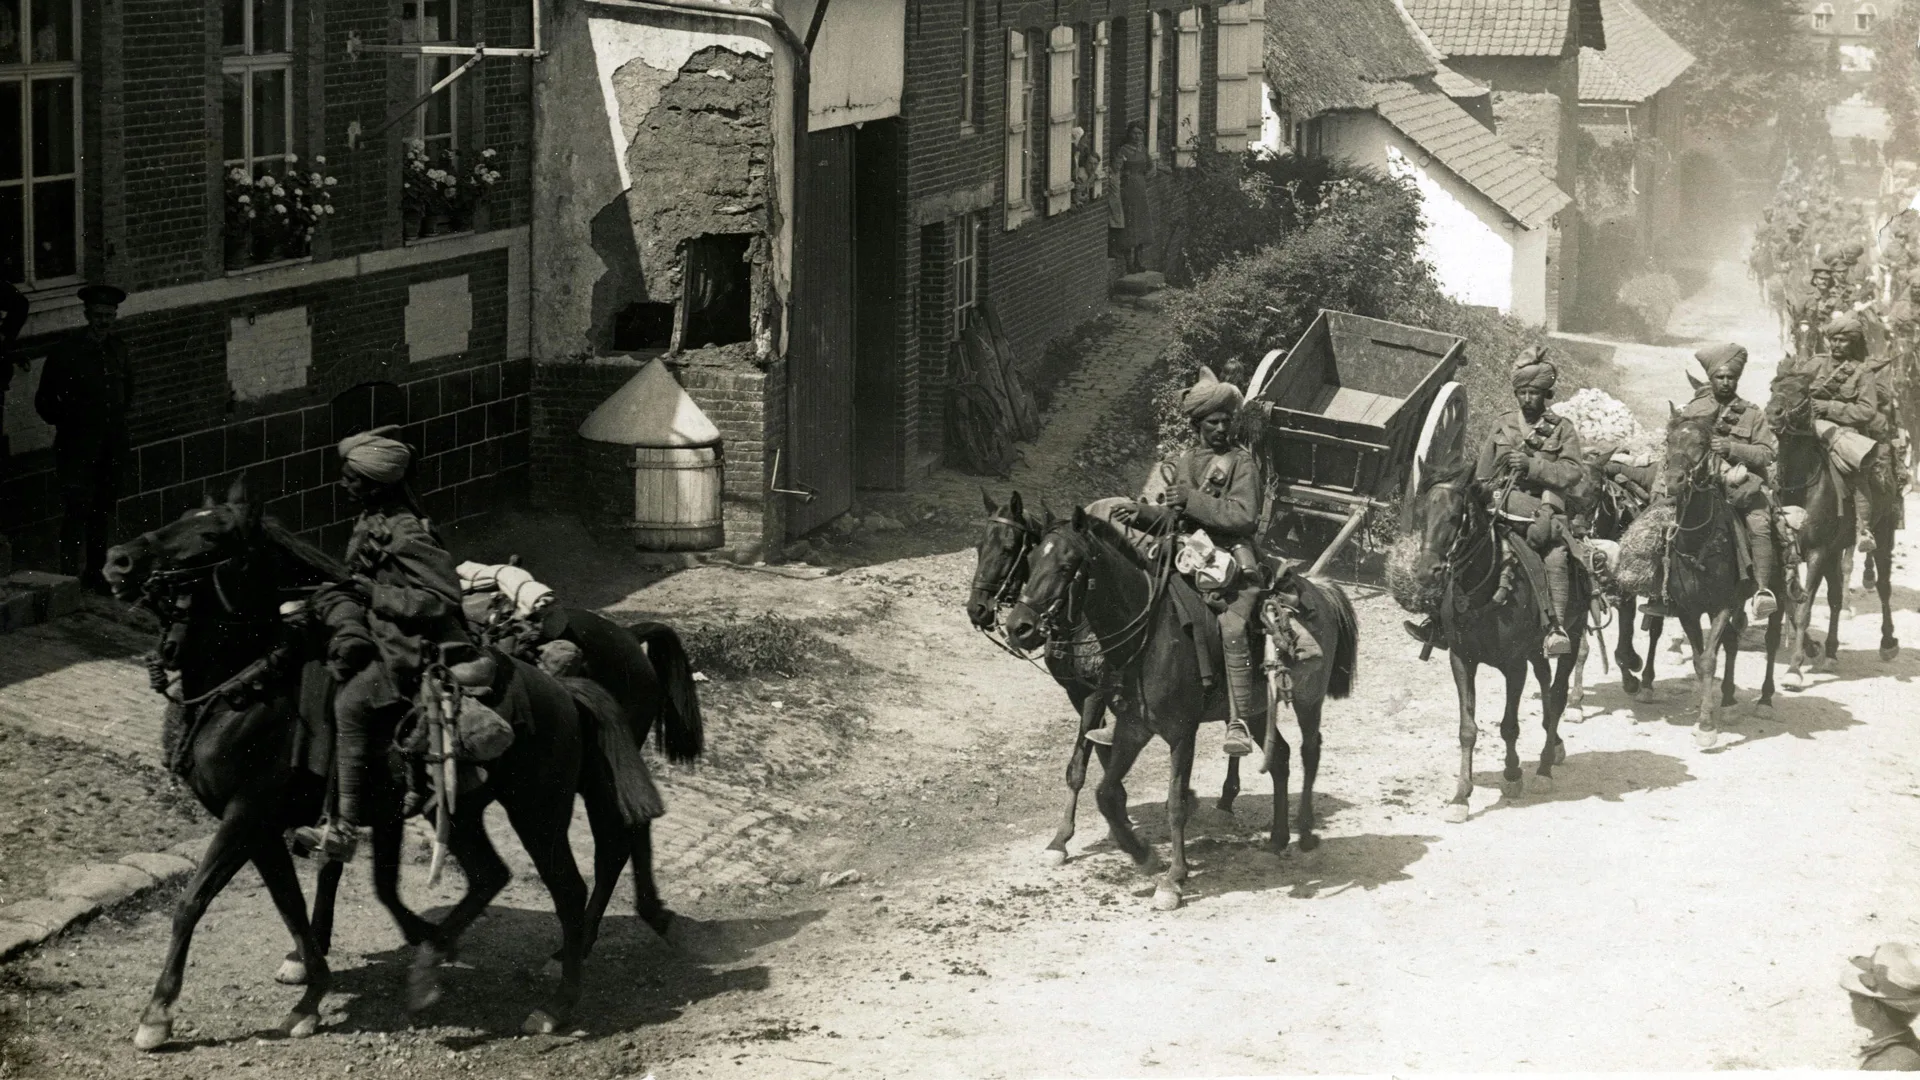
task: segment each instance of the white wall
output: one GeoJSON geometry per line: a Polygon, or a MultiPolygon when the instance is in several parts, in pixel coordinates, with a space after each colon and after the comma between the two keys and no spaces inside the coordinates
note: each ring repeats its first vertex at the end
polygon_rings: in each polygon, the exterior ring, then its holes
{"type": "Polygon", "coordinates": [[[1411,179],[1422,196],[1425,220],[1420,253],[1433,264],[1441,290],[1459,302],[1495,308],[1535,324],[1545,324],[1546,230],[1521,228],[1480,192],[1432,158],[1383,119],[1372,113],[1340,113],[1324,117],[1323,146],[1327,154],[1411,179]]]}
{"type": "Polygon", "coordinates": [[[1274,110],[1272,89],[1263,79],[1258,89],[1261,112],[1261,128],[1251,149],[1268,156],[1277,156],[1286,149],[1286,133],[1283,125],[1286,121],[1274,110]]]}
{"type": "MultiPolygon", "coordinates": [[[[899,115],[904,79],[905,0],[831,0],[812,54],[809,105],[809,131],[815,131],[899,115]]],[[[797,0],[779,5],[782,14],[804,38],[818,0],[797,0]]]]}

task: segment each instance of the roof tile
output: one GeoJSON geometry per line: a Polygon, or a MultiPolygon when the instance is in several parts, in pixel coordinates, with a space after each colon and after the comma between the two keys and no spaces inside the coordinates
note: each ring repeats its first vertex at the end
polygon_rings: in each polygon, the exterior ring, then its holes
{"type": "Polygon", "coordinates": [[[1599,0],[1608,31],[1608,42],[1605,51],[1582,48],[1579,63],[1579,98],[1584,101],[1641,103],[1668,86],[1691,66],[1695,58],[1661,29],[1655,21],[1630,0],[1599,0]]]}
{"type": "Polygon", "coordinates": [[[1374,84],[1372,97],[1375,111],[1462,180],[1476,188],[1523,225],[1534,229],[1548,225],[1553,215],[1572,201],[1546,174],[1465,112],[1440,89],[1423,87],[1405,80],[1374,84]]]}
{"type": "MultiPolygon", "coordinates": [[[[1564,56],[1570,52],[1574,0],[1405,0],[1406,9],[1439,50],[1451,56],[1564,56]]],[[[1587,32],[1592,44],[1603,44],[1597,25],[1587,32]]],[[[1588,5],[1593,0],[1579,0],[1588,5]]]]}

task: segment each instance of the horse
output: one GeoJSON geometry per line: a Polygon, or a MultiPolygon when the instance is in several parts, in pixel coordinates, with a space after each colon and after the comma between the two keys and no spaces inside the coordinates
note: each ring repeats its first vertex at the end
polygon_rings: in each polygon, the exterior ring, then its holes
{"type": "MultiPolygon", "coordinates": [[[[350,579],[346,566],[265,519],[241,479],[221,504],[209,496],[201,509],[108,551],[105,575],[117,598],[148,606],[166,627],[154,666],[157,686],[165,669],[178,670],[180,699],[169,739],[171,764],[220,825],[176,908],[168,954],[134,1037],[136,1048],[154,1051],[169,1042],[193,932],[209,905],[244,863],[254,863],[294,941],[294,960],[281,974],[304,985],[304,993],[280,1026],[292,1038],[317,1031],[320,1004],[331,982],[325,943],[309,915],[283,833],[318,820],[329,790],[326,779],[294,764],[299,741],[307,737],[298,704],[303,677],[318,677],[318,632],[282,616],[282,600],[350,579]]],[[[457,948],[459,937],[511,877],[484,831],[484,808],[496,800],[503,806],[552,896],[562,929],[562,977],[555,995],[528,1015],[523,1030],[549,1032],[563,1024],[578,1001],[585,944],[586,891],[566,840],[572,805],[590,751],[582,709],[566,690],[531,665],[514,663],[500,675],[523,684],[530,707],[509,750],[487,765],[485,779],[460,793],[449,844],[468,880],[468,892],[439,926],[406,908],[397,891],[402,834],[397,789],[404,765],[394,753],[372,777],[374,889],[417,954],[408,978],[410,1011],[419,1012],[440,999],[439,967],[457,948]]],[[[332,893],[341,869],[334,863],[322,871],[323,919],[330,931],[332,893]]]]}
{"type": "MultiPolygon", "coordinates": [[[[1539,612],[1539,597],[1528,573],[1514,573],[1506,601],[1495,603],[1503,576],[1502,543],[1523,544],[1525,540],[1516,536],[1503,541],[1466,460],[1427,475],[1417,496],[1415,524],[1422,538],[1415,574],[1422,584],[1443,596],[1438,627],[1449,653],[1459,709],[1460,764],[1456,791],[1443,816],[1454,825],[1467,821],[1473,784],[1473,752],[1477,738],[1475,681],[1479,666],[1494,666],[1505,678],[1506,702],[1500,729],[1506,747],[1503,793],[1511,799],[1523,794],[1523,775],[1516,747],[1519,731],[1518,712],[1532,661],[1542,654],[1547,628],[1539,612]]],[[[1567,756],[1557,726],[1566,706],[1575,653],[1569,652],[1552,665],[1552,683],[1542,698],[1544,742],[1533,784],[1543,794],[1553,789],[1552,769],[1567,756]]],[[[1571,625],[1563,628],[1571,640],[1579,640],[1586,631],[1587,601],[1583,579],[1576,575],[1571,625]]]]}
{"type": "MultiPolygon", "coordinates": [[[[1638,609],[1638,597],[1628,592],[1612,604],[1618,623],[1613,659],[1620,672],[1624,692],[1636,696],[1653,685],[1655,674],[1655,657],[1664,623],[1663,617],[1647,614],[1645,629],[1648,636],[1648,652],[1643,661],[1634,644],[1634,622],[1638,609]]],[[[1602,540],[1618,542],[1632,523],[1646,508],[1644,501],[1596,467],[1592,469],[1598,493],[1591,519],[1590,536],[1602,540]]],[[[1590,652],[1586,637],[1578,643],[1569,692],[1568,707],[1573,710],[1576,720],[1584,718],[1585,681],[1583,672],[1590,652]]],[[[1545,697],[1552,678],[1544,656],[1534,658],[1534,669],[1545,697]]],[[[1604,649],[1603,626],[1589,628],[1604,649]]]]}
{"type": "MultiPolygon", "coordinates": [[[[1171,564],[1147,565],[1112,525],[1076,509],[1071,518],[1048,527],[1031,555],[1029,577],[1007,621],[1008,637],[1027,650],[1071,633],[1083,622],[1099,645],[1104,663],[1118,677],[1118,695],[1131,704],[1116,709],[1115,743],[1102,754],[1104,774],[1095,796],[1114,842],[1144,869],[1152,863],[1152,850],[1138,838],[1128,819],[1124,779],[1155,734],[1168,743],[1172,759],[1167,801],[1172,857],[1154,892],[1154,906],[1162,911],[1178,908],[1186,876],[1185,829],[1192,806],[1189,785],[1198,725],[1210,717],[1204,678],[1200,659],[1169,590],[1187,587],[1173,578],[1171,564]]],[[[1345,697],[1351,689],[1357,657],[1357,620],[1343,592],[1332,582],[1303,579],[1302,596],[1311,609],[1308,617],[1330,634],[1325,658],[1291,671],[1293,702],[1301,728],[1304,784],[1298,824],[1302,851],[1317,847],[1311,792],[1319,761],[1321,712],[1324,699],[1345,697]]],[[[1280,700],[1270,692],[1267,724],[1263,726],[1264,767],[1274,778],[1274,796],[1268,851],[1284,855],[1290,840],[1286,816],[1290,753],[1273,714],[1280,700]]]]}
{"type": "MultiPolygon", "coordinates": [[[[1803,661],[1812,658],[1815,671],[1830,670],[1837,662],[1839,625],[1844,598],[1846,565],[1862,519],[1813,424],[1812,373],[1793,369],[1775,376],[1766,413],[1778,441],[1776,493],[1782,505],[1803,507],[1807,517],[1801,533],[1801,550],[1806,559],[1805,593],[1793,631],[1794,643],[1788,673],[1798,682],[1803,676],[1803,661]],[[1811,636],[1814,601],[1822,582],[1828,587],[1829,625],[1823,651],[1811,636]]],[[[1877,484],[1865,520],[1877,546],[1872,556],[1876,587],[1882,607],[1880,659],[1890,662],[1900,651],[1891,616],[1891,561],[1901,495],[1877,484]]],[[[1860,466],[1879,473],[1887,446],[1880,444],[1860,466]]]]}
{"type": "MultiPolygon", "coordinates": [[[[1734,677],[1741,633],[1746,621],[1741,605],[1752,591],[1739,559],[1739,525],[1720,472],[1720,459],[1711,449],[1715,432],[1713,416],[1686,416],[1672,409],[1666,439],[1665,483],[1674,505],[1673,531],[1665,546],[1666,592],[1693,649],[1697,699],[1696,745],[1706,750],[1718,743],[1720,711],[1734,703],[1734,677]],[[1715,694],[1716,655],[1725,649],[1724,675],[1715,694]]],[[[1766,669],[1757,706],[1770,710],[1775,689],[1773,671],[1783,613],[1777,609],[1767,618],[1766,669]]]]}

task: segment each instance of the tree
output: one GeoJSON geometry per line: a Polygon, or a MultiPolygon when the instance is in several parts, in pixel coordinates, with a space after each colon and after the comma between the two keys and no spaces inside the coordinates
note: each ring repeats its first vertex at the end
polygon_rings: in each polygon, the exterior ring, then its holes
{"type": "Polygon", "coordinates": [[[1823,123],[1825,107],[1836,99],[1837,71],[1826,50],[1803,30],[1804,13],[1796,0],[1640,0],[1661,27],[1696,56],[1696,62],[1678,81],[1687,99],[1689,126],[1712,132],[1728,133],[1747,132],[1770,121],[1780,121],[1791,137],[1812,123],[1823,123]]]}
{"type": "Polygon", "coordinates": [[[1878,23],[1874,34],[1875,67],[1869,89],[1870,97],[1889,112],[1891,130],[1887,151],[1889,157],[1920,159],[1920,5],[1909,4],[1901,7],[1895,15],[1878,23]]]}

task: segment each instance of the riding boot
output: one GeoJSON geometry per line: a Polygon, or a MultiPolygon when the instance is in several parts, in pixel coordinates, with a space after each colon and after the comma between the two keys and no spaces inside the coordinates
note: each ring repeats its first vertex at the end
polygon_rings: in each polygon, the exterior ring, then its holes
{"type": "Polygon", "coordinates": [[[1220,618],[1222,651],[1226,675],[1230,712],[1223,748],[1227,755],[1237,757],[1252,753],[1255,747],[1247,719],[1264,714],[1264,702],[1258,700],[1255,695],[1250,644],[1244,614],[1237,610],[1242,605],[1235,603],[1220,618]]]}
{"type": "Polygon", "coordinates": [[[1403,627],[1416,642],[1423,645],[1442,649],[1446,648],[1437,616],[1429,615],[1418,621],[1403,621],[1403,627]]]}
{"type": "Polygon", "coordinates": [[[1869,468],[1864,464],[1848,478],[1848,488],[1852,496],[1855,513],[1856,532],[1858,540],[1856,551],[1860,554],[1869,554],[1877,549],[1872,530],[1872,512],[1873,508],[1871,476],[1869,468]]]}
{"type": "Polygon", "coordinates": [[[302,827],[293,831],[295,844],[327,860],[343,862],[351,861],[357,849],[358,827],[364,823],[362,798],[368,766],[371,715],[375,708],[360,694],[353,691],[357,680],[348,683],[336,697],[336,747],[334,767],[337,799],[335,814],[318,828],[302,827]]]}
{"type": "Polygon", "coordinates": [[[1558,548],[1546,557],[1545,564],[1549,595],[1554,619],[1543,644],[1544,653],[1551,658],[1572,652],[1572,644],[1565,629],[1570,624],[1571,604],[1570,556],[1564,548],[1558,548]]]}

